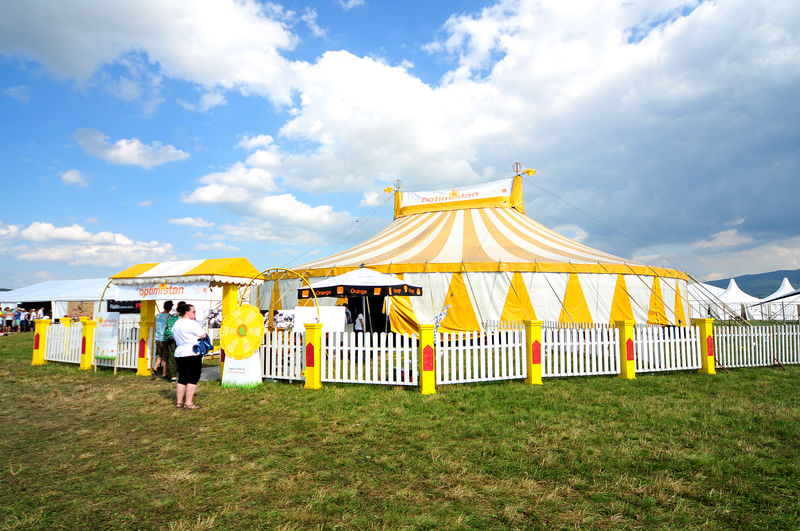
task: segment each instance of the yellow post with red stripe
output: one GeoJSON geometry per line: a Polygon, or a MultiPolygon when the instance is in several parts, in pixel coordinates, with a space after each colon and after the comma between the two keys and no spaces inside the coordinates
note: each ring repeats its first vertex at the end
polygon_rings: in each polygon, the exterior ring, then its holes
{"type": "Polygon", "coordinates": [[[542,376],[542,321],[524,321],[526,341],[526,356],[527,374],[526,383],[536,385],[543,385],[542,376]]]}
{"type": "Polygon", "coordinates": [[[634,326],[635,322],[631,320],[618,320],[614,322],[616,327],[619,331],[619,343],[620,365],[621,371],[619,377],[625,379],[635,379],[635,360],[634,337],[634,326]]]}
{"type": "Polygon", "coordinates": [[[44,365],[45,363],[45,348],[49,326],[53,323],[50,319],[35,319],[34,336],[34,342],[32,362],[31,366],[44,365]]]}
{"type": "Polygon", "coordinates": [[[94,337],[97,323],[98,322],[87,318],[80,318],[83,325],[83,335],[81,343],[80,370],[90,370],[92,361],[94,342],[94,337]]]}
{"type": "Polygon", "coordinates": [[[321,337],[322,323],[305,323],[305,355],[306,367],[304,372],[305,378],[305,383],[304,387],[307,389],[322,389],[321,374],[321,337]]]}
{"type": "MultiPolygon", "coordinates": [[[[231,314],[238,306],[238,292],[239,286],[235,284],[223,284],[222,303],[222,319],[231,314]]],[[[220,355],[220,380],[222,377],[225,360],[225,352],[221,348],[220,355]]]]}
{"type": "Polygon", "coordinates": [[[420,324],[419,348],[418,363],[419,383],[421,395],[436,394],[435,361],[434,330],[434,325],[430,324],[420,324]]]}
{"type": "Polygon", "coordinates": [[[697,318],[692,320],[692,325],[698,327],[700,334],[701,356],[701,367],[698,372],[712,375],[716,374],[715,367],[715,349],[713,331],[713,318],[697,318]]]}
{"type": "Polygon", "coordinates": [[[155,315],[155,300],[144,300],[141,302],[140,313],[137,370],[136,375],[141,376],[151,376],[151,371],[148,362],[148,352],[151,330],[154,325],[155,315]]]}

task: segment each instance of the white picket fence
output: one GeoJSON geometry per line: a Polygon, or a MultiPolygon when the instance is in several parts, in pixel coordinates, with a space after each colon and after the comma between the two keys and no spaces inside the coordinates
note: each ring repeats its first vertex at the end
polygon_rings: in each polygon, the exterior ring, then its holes
{"type": "Polygon", "coordinates": [[[434,338],[436,357],[436,385],[517,379],[527,378],[527,365],[525,361],[525,337],[523,328],[509,328],[492,332],[467,332],[437,333],[434,338]]]}
{"type": "Polygon", "coordinates": [[[481,322],[481,330],[485,332],[491,332],[503,330],[515,329],[524,330],[524,323],[520,321],[494,320],[489,320],[481,322]]]}
{"type": "Polygon", "coordinates": [[[700,369],[701,365],[700,338],[698,327],[682,327],[672,326],[664,327],[657,325],[635,325],[634,330],[635,367],[636,373],[645,372],[670,371],[678,370],[700,369]]]}
{"type": "MultiPolygon", "coordinates": [[[[139,322],[124,322],[119,324],[118,332],[117,367],[120,368],[137,369],[138,358],[139,354],[139,322]]],[[[149,337],[147,348],[147,367],[152,366],[155,345],[153,328],[150,328],[149,337]]],[[[102,366],[113,367],[115,361],[111,360],[98,360],[97,366],[102,366]]]]}
{"type": "Polygon", "coordinates": [[[328,382],[378,384],[408,386],[418,386],[418,370],[417,365],[418,339],[416,335],[385,333],[335,332],[323,335],[321,363],[321,381],[328,382]]]}
{"type": "Polygon", "coordinates": [[[302,330],[297,332],[281,330],[277,331],[268,331],[265,335],[259,350],[263,378],[275,380],[288,380],[292,381],[305,379],[302,373],[305,369],[305,334],[302,330]]]}
{"type": "Polygon", "coordinates": [[[83,331],[83,325],[79,322],[68,324],[59,323],[50,325],[47,332],[45,348],[45,355],[44,359],[48,361],[79,364],[80,362],[83,331]]]}
{"type": "Polygon", "coordinates": [[[714,341],[715,355],[719,364],[726,368],[770,366],[778,363],[785,364],[800,364],[800,326],[796,325],[756,326],[741,326],[721,325],[714,327],[714,341]]]}
{"type": "Polygon", "coordinates": [[[542,325],[542,377],[582,376],[619,374],[619,330],[611,325],[584,323],[577,323],[581,326],[572,325],[567,328],[563,323],[547,323],[542,325]]]}

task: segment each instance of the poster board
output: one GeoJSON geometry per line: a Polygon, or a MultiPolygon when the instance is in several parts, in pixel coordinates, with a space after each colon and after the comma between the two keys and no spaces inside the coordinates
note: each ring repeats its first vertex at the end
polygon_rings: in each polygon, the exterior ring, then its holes
{"type": "Polygon", "coordinates": [[[97,325],[95,338],[96,350],[96,355],[101,356],[116,356],[118,347],[119,313],[115,312],[98,312],[97,325]]]}
{"type": "Polygon", "coordinates": [[[67,305],[67,312],[65,316],[69,318],[74,319],[81,317],[86,317],[90,319],[93,317],[94,307],[94,301],[69,301],[67,305]]]}

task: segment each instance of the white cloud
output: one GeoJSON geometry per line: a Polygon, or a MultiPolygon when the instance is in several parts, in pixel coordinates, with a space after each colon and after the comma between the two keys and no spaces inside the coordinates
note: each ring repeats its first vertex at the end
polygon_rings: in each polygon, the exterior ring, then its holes
{"type": "Polygon", "coordinates": [[[695,242],[694,247],[698,249],[711,248],[720,248],[733,247],[752,242],[754,238],[740,234],[736,229],[730,229],[713,234],[711,239],[695,242]]]}
{"type": "Polygon", "coordinates": [[[553,228],[553,230],[577,242],[582,243],[585,241],[589,233],[581,227],[576,225],[561,225],[553,228]]]}
{"type": "Polygon", "coordinates": [[[339,5],[346,11],[348,11],[356,7],[365,5],[365,0],[338,0],[339,5]]]}
{"type": "Polygon", "coordinates": [[[76,224],[59,227],[47,222],[34,222],[22,230],[15,226],[4,226],[0,223],[0,245],[13,244],[14,255],[20,260],[58,262],[70,265],[116,266],[156,259],[162,260],[173,256],[172,245],[168,243],[136,241],[122,234],[105,231],[93,233],[76,224]]]}
{"type": "Polygon", "coordinates": [[[49,272],[42,270],[40,270],[34,274],[34,278],[39,282],[49,281],[54,279],[52,274],[49,272]]]}
{"type": "Polygon", "coordinates": [[[207,221],[202,218],[186,217],[181,218],[175,218],[169,219],[169,223],[178,225],[194,227],[213,227],[215,223],[207,221]]]}
{"type": "Polygon", "coordinates": [[[365,192],[359,206],[376,206],[380,204],[383,197],[384,192],[365,192]]]}
{"type": "Polygon", "coordinates": [[[274,145],[274,140],[272,136],[261,134],[254,137],[243,136],[242,140],[236,146],[242,148],[249,150],[253,150],[259,148],[268,148],[274,145]]]}
{"type": "Polygon", "coordinates": [[[85,223],[92,225],[96,225],[99,224],[99,221],[97,217],[95,216],[90,216],[86,218],[85,223]]]}
{"type": "Polygon", "coordinates": [[[88,187],[88,182],[85,176],[78,170],[73,169],[63,172],[61,175],[61,179],[64,184],[67,185],[82,187],[88,187]]]}
{"type": "Polygon", "coordinates": [[[144,200],[138,203],[137,206],[144,208],[152,206],[152,200],[151,200],[147,199],[149,200],[144,200]]]}
{"type": "MultiPolygon", "coordinates": [[[[268,95],[278,102],[289,102],[292,71],[289,63],[279,53],[293,49],[296,39],[287,25],[296,15],[274,4],[262,4],[253,0],[218,0],[187,3],[179,2],[166,4],[158,0],[147,0],[111,5],[100,0],[85,0],[78,3],[21,2],[6,6],[0,24],[0,53],[20,55],[36,60],[59,76],[75,78],[85,84],[107,65],[122,64],[127,70],[131,84],[153,84],[147,78],[154,69],[168,77],[190,81],[210,91],[217,88],[227,90],[240,88],[249,93],[268,95]],[[127,65],[125,60],[140,52],[149,69],[144,73],[135,65],[127,65]]],[[[120,96],[134,98],[137,88],[129,87],[120,96]]]]}
{"type": "MultiPolygon", "coordinates": [[[[550,226],[580,226],[586,234],[584,243],[627,257],[643,246],[684,245],[706,254],[723,246],[731,252],[757,241],[782,241],[800,224],[800,214],[794,206],[798,165],[794,140],[799,136],[795,97],[800,81],[800,12],[792,0],[703,2],[676,0],[618,4],[585,0],[563,3],[528,0],[502,0],[477,12],[454,15],[442,26],[439,38],[427,47],[437,65],[452,65],[437,82],[426,82],[410,73],[410,60],[393,57],[391,61],[357,56],[344,50],[329,51],[310,62],[288,60],[282,55],[296,44],[291,28],[300,18],[277,5],[228,0],[171,5],[145,0],[134,5],[113,6],[99,1],[67,6],[22,1],[8,6],[0,23],[0,53],[19,55],[20,51],[59,74],[84,80],[117,80],[123,97],[144,99],[142,85],[157,91],[161,77],[191,81],[201,93],[223,95],[232,90],[269,97],[286,121],[277,133],[244,138],[239,145],[252,153],[221,171],[208,174],[183,199],[192,203],[217,204],[244,217],[242,225],[291,233],[292,227],[262,224],[266,213],[254,205],[267,193],[343,191],[367,198],[402,176],[409,191],[508,176],[510,163],[517,159],[540,170],[526,181],[527,212],[550,226]],[[734,233],[725,234],[734,218],[744,219],[734,233]],[[539,185],[577,208],[542,194],[539,185]],[[121,76],[108,66],[123,66],[121,76]]],[[[340,0],[347,10],[363,3],[340,0]]]]}
{"type": "Polygon", "coordinates": [[[224,95],[218,92],[207,92],[201,96],[197,104],[190,103],[182,99],[178,99],[178,103],[187,110],[205,112],[217,106],[225,105],[227,101],[224,95]]]}
{"type": "Polygon", "coordinates": [[[718,238],[715,234],[714,241],[719,241],[721,245],[709,246],[706,240],[655,247],[647,250],[645,254],[639,253],[634,256],[635,260],[657,265],[682,269],[699,280],[713,280],[723,278],[728,278],[751,273],[775,271],[781,269],[800,269],[800,236],[785,238],[779,241],[769,241],[765,242],[754,239],[728,235],[718,238]]]}
{"type": "Polygon", "coordinates": [[[196,250],[207,251],[239,251],[240,248],[221,241],[209,243],[200,243],[194,246],[196,250]]]}
{"type": "Polygon", "coordinates": [[[30,92],[30,88],[25,85],[18,85],[16,86],[12,86],[7,88],[2,91],[4,94],[17,100],[26,105],[31,99],[30,92]]]}
{"type": "Polygon", "coordinates": [[[138,139],[121,139],[114,143],[110,143],[107,136],[100,131],[89,129],[80,129],[75,132],[74,137],[81,147],[89,154],[100,158],[112,164],[136,165],[148,169],[168,162],[179,161],[188,158],[188,154],[170,145],[164,145],[157,141],[149,145],[144,144],[138,139]]]}
{"type": "Polygon", "coordinates": [[[17,225],[8,225],[0,221],[0,241],[4,240],[7,241],[13,239],[18,235],[20,231],[20,227],[17,225]]]}
{"type": "Polygon", "coordinates": [[[301,18],[305,22],[312,33],[316,37],[322,37],[326,35],[326,31],[317,24],[317,14],[316,10],[306,7],[303,14],[301,18]]]}

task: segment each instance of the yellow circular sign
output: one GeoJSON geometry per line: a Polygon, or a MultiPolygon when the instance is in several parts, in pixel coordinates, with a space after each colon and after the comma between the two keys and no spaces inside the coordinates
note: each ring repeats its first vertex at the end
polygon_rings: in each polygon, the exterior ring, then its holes
{"type": "Polygon", "coordinates": [[[256,352],[262,343],[265,332],[264,319],[259,309],[254,306],[245,304],[236,308],[230,315],[224,316],[220,331],[220,347],[225,351],[225,355],[238,360],[249,358],[256,352]]]}

